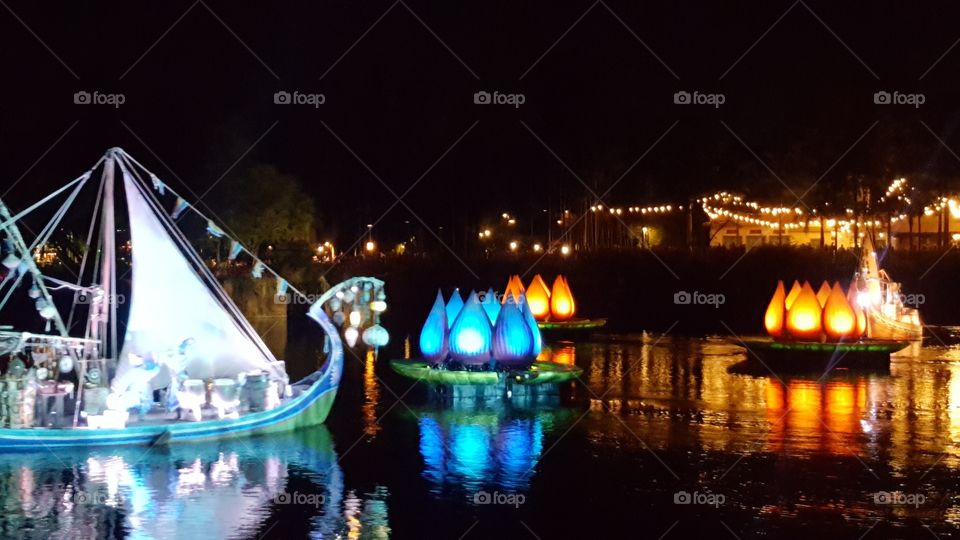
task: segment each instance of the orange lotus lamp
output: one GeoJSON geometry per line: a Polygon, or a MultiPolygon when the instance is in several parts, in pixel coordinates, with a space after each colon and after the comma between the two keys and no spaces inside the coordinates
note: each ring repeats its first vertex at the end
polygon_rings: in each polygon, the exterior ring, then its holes
{"type": "Polygon", "coordinates": [[[823,330],[827,337],[834,340],[856,338],[858,334],[858,322],[856,313],[848,301],[839,283],[835,282],[826,300],[822,311],[823,323],[823,330]]]}
{"type": "Polygon", "coordinates": [[[867,322],[866,315],[862,308],[857,301],[857,290],[854,283],[851,284],[848,290],[847,298],[848,302],[856,314],[857,320],[857,336],[860,337],[865,336],[867,332],[867,322]]]}
{"type": "Polygon", "coordinates": [[[799,339],[819,341],[822,333],[822,309],[810,284],[805,281],[799,293],[787,311],[785,324],[787,332],[792,336],[799,339]]]}
{"type": "Polygon", "coordinates": [[[509,279],[504,294],[503,298],[501,303],[506,303],[510,299],[515,302],[519,302],[520,295],[524,293],[524,287],[518,275],[512,275],[509,279]]]}
{"type": "Polygon", "coordinates": [[[572,293],[566,280],[562,275],[558,275],[554,281],[550,298],[550,307],[552,319],[559,321],[569,320],[575,313],[575,302],[572,293]]]}
{"type": "Polygon", "coordinates": [[[779,280],[774,294],[771,300],[764,317],[764,324],[768,334],[774,337],[781,337],[783,333],[785,314],[785,301],[786,295],[783,281],[779,280]]]}
{"type": "Polygon", "coordinates": [[[802,288],[799,282],[795,280],[792,285],[791,289],[787,295],[785,301],[785,307],[788,311],[791,308],[794,301],[801,292],[802,288]]]}
{"type": "Polygon", "coordinates": [[[830,285],[827,281],[823,281],[817,293],[817,298],[822,309],[825,305],[827,300],[831,293],[832,289],[830,285]]]}
{"type": "Polygon", "coordinates": [[[550,313],[550,291],[541,276],[535,275],[526,291],[526,296],[527,304],[532,314],[537,321],[545,320],[550,313]]]}

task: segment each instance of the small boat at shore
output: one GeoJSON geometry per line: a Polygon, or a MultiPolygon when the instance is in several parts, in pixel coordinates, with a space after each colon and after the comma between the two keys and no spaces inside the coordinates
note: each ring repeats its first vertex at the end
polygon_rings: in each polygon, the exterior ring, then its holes
{"type": "MultiPolygon", "coordinates": [[[[343,373],[343,348],[338,325],[349,319],[348,338],[364,323],[380,337],[385,331],[377,324],[379,311],[385,309],[383,282],[373,278],[352,278],[329,289],[310,306],[308,314],[323,330],[327,359],[319,369],[299,382],[290,383],[284,362],[274,356],[177,225],[188,210],[200,217],[211,237],[228,237],[222,228],[201,213],[120,148],[112,148],[84,174],[15,216],[0,200],[0,228],[6,235],[3,279],[0,290],[6,289],[0,308],[26,281],[44,331],[38,333],[0,326],[0,359],[6,367],[0,382],[0,451],[48,450],[52,448],[167,444],[284,432],[323,423],[330,412],[343,373]],[[69,282],[43,274],[33,259],[96,170],[102,167],[99,188],[77,280],[69,282]],[[130,295],[118,294],[117,218],[114,196],[116,170],[121,174],[129,227],[130,295]],[[65,191],[68,198],[33,242],[28,244],[16,224],[23,217],[65,191]],[[69,319],[62,318],[54,296],[60,289],[74,293],[69,319]],[[81,335],[71,334],[76,315],[87,311],[81,335]],[[125,321],[118,320],[119,303],[130,311],[125,321]],[[122,340],[117,323],[126,324],[122,340]],[[166,206],[163,196],[176,202],[166,206]]],[[[276,277],[278,294],[302,294],[237,241],[231,238],[230,261],[241,255],[251,258],[252,277],[260,279],[265,271],[276,277]]]]}

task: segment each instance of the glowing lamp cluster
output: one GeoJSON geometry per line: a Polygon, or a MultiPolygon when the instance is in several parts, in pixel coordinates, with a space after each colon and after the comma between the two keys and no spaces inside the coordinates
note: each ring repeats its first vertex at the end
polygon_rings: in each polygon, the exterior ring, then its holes
{"type": "Polygon", "coordinates": [[[504,298],[504,302],[511,298],[516,298],[525,293],[527,304],[532,315],[538,321],[552,320],[557,321],[565,321],[571,319],[576,312],[575,303],[568,281],[563,275],[558,275],[554,281],[552,288],[548,287],[546,283],[538,273],[533,278],[525,290],[518,276],[512,276],[508,282],[504,298]]]}
{"type": "Polygon", "coordinates": [[[769,335],[777,339],[793,339],[803,341],[838,341],[859,339],[867,333],[866,315],[853,299],[856,291],[852,286],[849,294],[845,294],[839,283],[835,282],[832,287],[824,281],[816,293],[809,282],[800,283],[795,280],[788,294],[780,280],[764,315],[764,326],[769,335]]]}
{"type": "MultiPolygon", "coordinates": [[[[511,295],[501,306],[491,291],[484,293],[471,292],[465,302],[457,309],[457,300],[445,303],[439,291],[420,333],[419,342],[421,353],[425,359],[435,364],[441,364],[452,360],[464,366],[481,366],[489,364],[493,360],[498,365],[508,367],[527,364],[534,360],[542,348],[542,338],[522,290],[515,301],[511,295]],[[493,309],[489,304],[498,304],[493,309]]],[[[451,299],[460,299],[459,291],[454,291],[451,299]]]]}

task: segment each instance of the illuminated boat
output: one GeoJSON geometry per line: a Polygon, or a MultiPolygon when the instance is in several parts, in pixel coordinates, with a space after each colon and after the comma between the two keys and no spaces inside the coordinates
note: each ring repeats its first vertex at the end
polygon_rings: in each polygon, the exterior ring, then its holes
{"type": "MultiPolygon", "coordinates": [[[[353,278],[328,289],[309,309],[308,316],[318,323],[325,335],[326,362],[306,379],[290,384],[283,362],[275,358],[177,226],[177,218],[188,209],[204,216],[121,149],[113,148],[86,173],[14,217],[0,201],[0,229],[8,235],[4,265],[9,269],[1,284],[13,292],[25,278],[31,281],[29,293],[48,328],[42,334],[0,328],[0,355],[10,360],[2,381],[11,392],[0,430],[0,450],[48,450],[52,448],[165,444],[283,432],[323,423],[330,412],[343,372],[343,347],[336,323],[344,325],[346,338],[355,341],[365,320],[364,342],[385,343],[385,331],[376,324],[379,312],[386,308],[383,282],[372,278],[353,278]],[[79,275],[90,278],[88,285],[69,283],[42,274],[32,258],[32,251],[49,239],[49,233],[28,245],[19,231],[17,220],[69,189],[67,200],[43,231],[53,231],[98,166],[102,169],[99,194],[89,231],[99,230],[98,250],[89,250],[90,260],[97,258],[91,275],[85,253],[79,275]],[[114,189],[119,168],[129,222],[131,270],[125,338],[118,347],[117,255],[114,189]],[[83,337],[72,336],[55,303],[54,292],[64,288],[75,294],[71,317],[80,303],[88,311],[83,337]],[[167,408],[153,401],[154,390],[166,391],[167,408]],[[177,198],[172,215],[162,201],[164,195],[177,198]],[[34,417],[33,411],[45,409],[52,402],[54,414],[34,417]]],[[[278,293],[298,292],[247,250],[252,259],[255,278],[267,270],[277,277],[278,293]]],[[[210,235],[224,235],[223,230],[205,217],[210,235]]],[[[244,249],[234,240],[230,255],[239,255],[244,249]]]]}
{"type": "Polygon", "coordinates": [[[787,295],[783,282],[779,281],[763,318],[764,326],[769,336],[765,338],[737,338],[733,341],[749,350],[748,360],[756,359],[763,363],[784,363],[789,367],[823,367],[828,369],[841,365],[862,365],[889,362],[889,355],[906,347],[910,341],[893,339],[878,339],[869,335],[869,318],[855,299],[858,295],[855,282],[846,293],[837,281],[831,286],[826,281],[821,285],[819,293],[815,293],[809,282],[795,283],[787,295]]]}
{"type": "Polygon", "coordinates": [[[893,281],[884,269],[879,268],[877,255],[869,235],[864,238],[858,272],[855,277],[856,292],[855,300],[865,313],[867,321],[867,336],[873,339],[898,340],[921,340],[923,333],[923,326],[918,310],[905,305],[900,283],[893,281]]]}
{"type": "MultiPolygon", "coordinates": [[[[600,318],[596,319],[576,318],[576,303],[566,277],[559,274],[555,279],[551,289],[538,273],[533,278],[525,293],[530,310],[541,330],[548,331],[554,334],[562,334],[593,330],[603,327],[608,320],[600,318]]],[[[514,281],[519,281],[519,276],[513,276],[508,283],[508,290],[513,286],[514,281]]]]}

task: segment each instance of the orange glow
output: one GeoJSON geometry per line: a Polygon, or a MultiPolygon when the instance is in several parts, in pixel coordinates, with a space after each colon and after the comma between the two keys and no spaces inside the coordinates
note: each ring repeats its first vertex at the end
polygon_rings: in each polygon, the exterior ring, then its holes
{"type": "Polygon", "coordinates": [[[764,323],[767,333],[774,337],[782,337],[785,315],[785,288],[782,280],[778,282],[774,295],[769,304],[764,317],[764,323]]]}
{"type": "Polygon", "coordinates": [[[810,283],[805,281],[800,292],[787,312],[786,319],[786,330],[795,338],[810,340],[819,340],[822,332],[821,314],[822,310],[810,283]]]}
{"type": "Polygon", "coordinates": [[[866,335],[867,327],[867,320],[864,312],[857,302],[856,299],[857,291],[854,283],[851,283],[848,291],[847,298],[848,302],[855,312],[857,319],[857,337],[862,337],[866,335]]]}
{"type": "Polygon", "coordinates": [[[562,275],[558,275],[553,284],[550,300],[551,311],[551,315],[554,320],[563,321],[572,318],[575,312],[575,303],[572,293],[566,280],[562,275]]]}
{"type": "Polygon", "coordinates": [[[857,329],[858,323],[856,313],[850,305],[839,283],[835,283],[830,292],[823,308],[823,323],[824,331],[829,338],[836,340],[853,338],[857,337],[857,329]]]}
{"type": "Polygon", "coordinates": [[[532,280],[526,292],[526,300],[532,314],[536,320],[544,320],[550,313],[550,291],[541,276],[537,273],[532,280]]]}
{"type": "Polygon", "coordinates": [[[817,293],[817,298],[822,309],[826,305],[827,300],[831,293],[832,289],[827,281],[823,281],[817,293]]]}
{"type": "Polygon", "coordinates": [[[799,282],[795,280],[785,300],[785,307],[788,311],[792,306],[793,302],[800,293],[802,288],[799,282]]]}
{"type": "Polygon", "coordinates": [[[524,293],[524,287],[518,275],[512,275],[509,279],[503,296],[502,303],[506,303],[511,297],[514,302],[519,302],[520,295],[524,293]]]}

